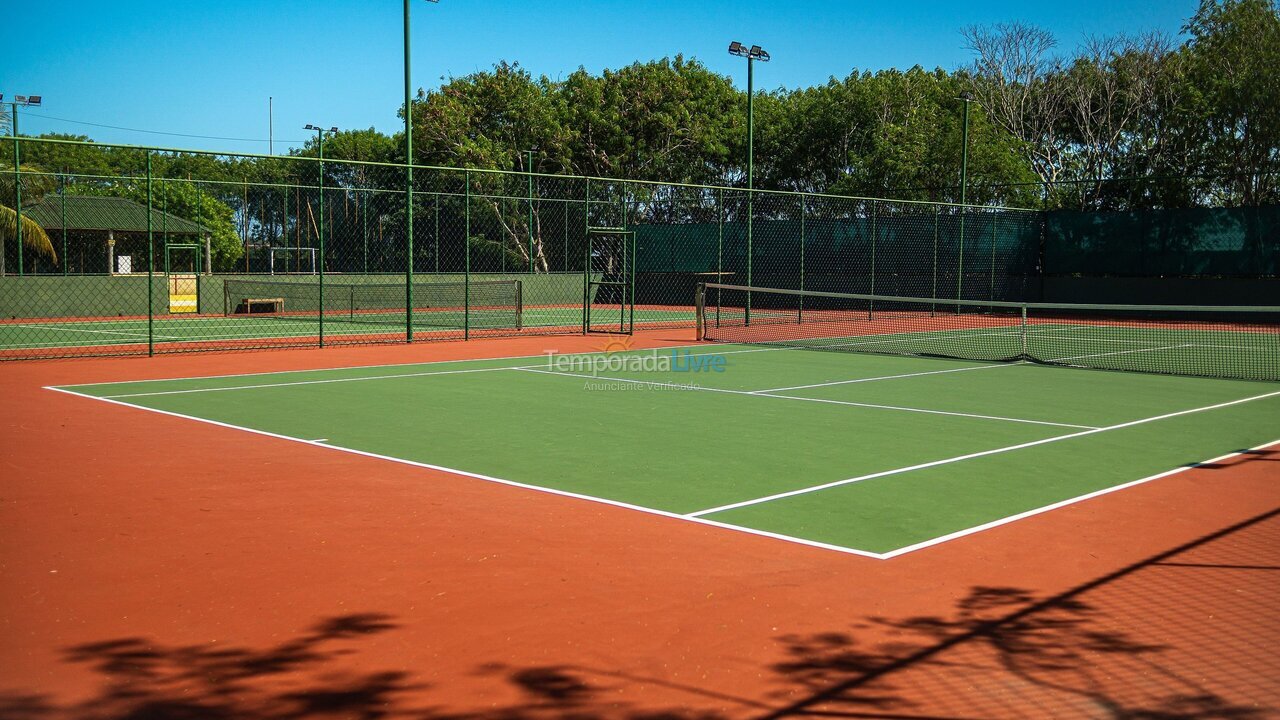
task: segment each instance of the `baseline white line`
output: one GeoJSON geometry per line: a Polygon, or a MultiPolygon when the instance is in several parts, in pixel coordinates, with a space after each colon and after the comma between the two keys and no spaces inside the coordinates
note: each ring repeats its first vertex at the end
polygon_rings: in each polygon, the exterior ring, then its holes
{"type": "Polygon", "coordinates": [[[730,530],[756,536],[772,538],[796,544],[830,550],[873,559],[884,559],[882,554],[735,525],[719,521],[690,517],[686,515],[578,493],[524,483],[439,465],[409,460],[311,440],[303,439],[223,422],[119,401],[76,392],[58,387],[49,386],[45,389],[87,399],[109,403],[123,407],[150,412],[292,442],[416,467],[450,473],[456,475],[558,496],[588,501],[662,517],[730,530]]]}
{"type": "Polygon", "coordinates": [[[538,369],[532,366],[509,369],[542,374],[581,378],[606,382],[616,382],[665,387],[682,390],[701,391],[735,395],[779,399],[908,412],[1020,423],[1060,427],[1096,429],[1090,426],[1025,419],[909,407],[783,395],[760,391],[746,391],[707,387],[690,384],[671,383],[575,373],[538,369]]]}
{"type": "Polygon", "coordinates": [[[773,393],[805,389],[896,379],[921,376],[961,372],[1013,366],[1022,363],[1005,363],[1001,364],[992,364],[949,369],[884,376],[837,381],[797,386],[783,387],[752,391],[757,394],[773,393]]]}
{"type": "Polygon", "coordinates": [[[1185,415],[1223,408],[1257,400],[1280,396],[1280,390],[1272,392],[1202,407],[1189,409],[1088,430],[977,452],[859,476],[747,500],[689,513],[691,518],[759,504],[873,479],[950,464],[976,458],[983,457],[1134,426],[1185,415]]]}
{"type": "Polygon", "coordinates": [[[1279,439],[1241,451],[1237,451],[1121,484],[1112,486],[979,525],[893,550],[882,554],[885,560],[977,533],[1104,495],[1191,470],[1269,447],[1280,443],[1279,439]]]}

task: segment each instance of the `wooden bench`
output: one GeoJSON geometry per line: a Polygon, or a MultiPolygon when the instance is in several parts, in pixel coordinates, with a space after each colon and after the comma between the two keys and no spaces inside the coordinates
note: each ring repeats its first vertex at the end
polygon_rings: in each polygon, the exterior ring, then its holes
{"type": "Polygon", "coordinates": [[[272,298],[243,298],[236,307],[235,314],[242,314],[282,313],[284,309],[284,298],[280,297],[272,298]]]}

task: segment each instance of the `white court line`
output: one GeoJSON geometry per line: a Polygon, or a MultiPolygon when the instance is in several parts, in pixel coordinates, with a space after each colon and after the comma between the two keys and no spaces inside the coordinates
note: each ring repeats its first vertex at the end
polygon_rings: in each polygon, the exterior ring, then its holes
{"type": "Polygon", "coordinates": [[[629,383],[685,390],[711,392],[742,396],[757,397],[840,405],[847,406],[979,419],[1061,427],[1096,429],[1090,426],[1007,417],[909,407],[783,395],[770,393],[765,391],[746,391],[706,387],[689,384],[671,383],[556,371],[530,366],[510,369],[547,375],[582,378],[607,382],[629,383]]]}
{"type": "Polygon", "coordinates": [[[672,519],[696,523],[762,537],[874,559],[884,559],[882,554],[761,530],[734,525],[718,521],[691,517],[681,514],[578,493],[519,482],[444,466],[421,462],[344,447],[314,440],[303,439],[199,417],[132,404],[112,399],[83,394],[59,387],[47,386],[46,389],[78,397],[109,403],[123,407],[150,412],[292,442],[432,470],[558,496],[584,500],[672,519]]]}
{"type": "MultiPolygon", "coordinates": [[[[139,331],[133,332],[102,330],[95,330],[80,328],[25,324],[15,324],[8,327],[17,327],[29,329],[52,330],[56,330],[66,332],[78,332],[102,334],[125,335],[135,338],[146,339],[147,335],[141,328],[139,331]]],[[[173,339],[181,339],[174,336],[153,335],[154,338],[173,339]]]]}
{"type": "Polygon", "coordinates": [[[1228,453],[1214,458],[1183,466],[1142,478],[1102,489],[1009,516],[883,553],[883,559],[888,559],[987,530],[1097,497],[1191,470],[1280,444],[1280,438],[1245,450],[1228,453]]]}
{"type": "Polygon", "coordinates": [[[991,364],[958,368],[911,373],[836,381],[797,386],[783,387],[752,391],[756,394],[774,393],[804,389],[878,381],[921,376],[961,372],[1013,366],[1024,363],[1008,363],[996,364],[991,364]]]}
{"type": "Polygon", "coordinates": [[[505,366],[494,368],[480,368],[433,371],[375,376],[367,376],[347,378],[336,378],[289,382],[177,390],[134,393],[100,396],[104,399],[112,399],[216,392],[297,386],[340,383],[431,376],[490,372],[522,368],[505,366]]]}
{"type": "MultiPolygon", "coordinates": [[[[115,385],[251,377],[262,377],[286,374],[318,373],[436,365],[545,358],[546,352],[534,355],[504,356],[488,358],[473,358],[352,366],[285,370],[251,373],[236,373],[221,375],[189,376],[174,378],[158,378],[116,381],[101,383],[83,383],[58,387],[65,388],[104,387],[115,385]]],[[[717,352],[714,348],[735,345],[731,343],[720,344],[701,343],[634,349],[625,354],[688,348],[707,348],[711,352],[696,355],[710,354],[727,355],[763,352],[792,351],[800,349],[792,347],[752,347],[744,349],[717,352]]],[[[602,350],[568,353],[557,353],[557,357],[574,357],[608,354],[602,350]]]]}
{"type": "Polygon", "coordinates": [[[1185,415],[1217,409],[1280,395],[1280,390],[1212,405],[1189,409],[1088,430],[952,457],[845,479],[747,500],[689,513],[691,518],[764,503],[859,482],[963,461],[1012,451],[1134,426],[1185,415]]]}
{"type": "Polygon", "coordinates": [[[1119,355],[1161,351],[1195,346],[1191,344],[1182,344],[1157,347],[1108,352],[1057,358],[1047,360],[1047,362],[1062,362],[1066,361],[1119,355]]]}

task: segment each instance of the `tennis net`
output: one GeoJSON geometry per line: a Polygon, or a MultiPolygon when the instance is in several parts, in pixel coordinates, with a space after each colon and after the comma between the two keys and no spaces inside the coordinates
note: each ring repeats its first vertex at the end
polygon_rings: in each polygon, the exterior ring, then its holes
{"type": "Polygon", "coordinates": [[[1004,362],[1020,361],[1088,368],[1239,379],[1280,381],[1280,307],[1097,305],[946,300],[760,288],[722,284],[706,284],[698,288],[697,319],[700,339],[728,343],[761,344],[832,351],[891,354],[1004,362]]]}
{"type": "MultiPolygon", "coordinates": [[[[263,317],[298,320],[319,317],[322,309],[326,321],[406,327],[406,285],[402,283],[361,284],[326,282],[323,287],[323,303],[320,283],[243,279],[227,279],[224,285],[224,315],[263,317]]],[[[498,280],[426,282],[413,284],[414,327],[463,329],[466,325],[473,328],[523,328],[523,301],[521,280],[498,280]]]]}

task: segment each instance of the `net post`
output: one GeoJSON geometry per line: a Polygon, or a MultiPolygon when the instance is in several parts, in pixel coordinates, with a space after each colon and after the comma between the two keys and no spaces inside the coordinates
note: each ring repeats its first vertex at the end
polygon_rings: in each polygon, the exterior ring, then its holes
{"type": "Polygon", "coordinates": [[[695,290],[696,341],[702,342],[705,338],[705,330],[706,326],[705,317],[705,303],[706,283],[698,283],[695,290]]]}
{"type": "Polygon", "coordinates": [[[518,279],[514,281],[515,283],[515,308],[516,330],[523,330],[523,282],[518,279]]]}
{"type": "Polygon", "coordinates": [[[1021,305],[1021,320],[1020,329],[1021,351],[1021,360],[1028,360],[1027,345],[1027,306],[1025,303],[1021,305]]]}

